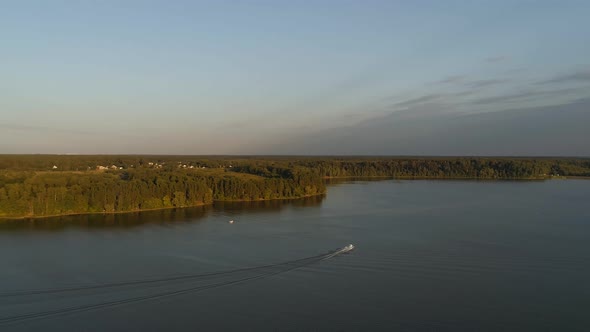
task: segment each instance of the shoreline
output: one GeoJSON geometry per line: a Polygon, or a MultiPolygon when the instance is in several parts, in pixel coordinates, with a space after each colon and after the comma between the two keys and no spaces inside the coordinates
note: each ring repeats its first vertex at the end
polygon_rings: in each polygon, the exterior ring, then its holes
{"type": "MultiPolygon", "coordinates": [[[[84,212],[57,214],[53,215],[33,216],[9,217],[0,217],[0,223],[13,221],[24,220],[44,219],[71,216],[96,215],[105,215],[128,214],[155,211],[191,208],[206,206],[211,206],[218,202],[258,202],[280,200],[294,200],[323,195],[327,195],[327,192],[310,195],[306,195],[298,197],[262,199],[254,200],[214,200],[213,202],[179,207],[166,207],[150,209],[144,209],[125,211],[103,212],[84,212]]],[[[404,180],[450,180],[505,181],[533,181],[558,180],[577,179],[590,180],[590,177],[578,176],[541,177],[529,178],[488,178],[466,177],[427,177],[405,176],[348,176],[328,177],[326,176],[322,179],[327,180],[379,179],[404,180]]]]}
{"type": "Polygon", "coordinates": [[[144,209],[125,211],[103,212],[87,212],[69,213],[49,215],[39,216],[6,217],[0,217],[0,223],[5,222],[24,220],[44,219],[53,218],[72,216],[97,215],[107,215],[128,214],[137,213],[158,211],[178,209],[183,209],[208,206],[213,206],[217,202],[262,202],[267,201],[290,200],[297,200],[326,194],[326,192],[317,194],[300,196],[301,197],[281,198],[262,199],[254,200],[215,200],[210,203],[205,203],[194,205],[190,205],[179,207],[167,207],[148,209],[144,209]]]}
{"type": "Polygon", "coordinates": [[[389,179],[393,180],[408,179],[415,179],[420,180],[424,179],[429,180],[479,180],[483,181],[492,180],[509,180],[507,181],[514,180],[522,181],[531,180],[543,180],[577,178],[582,178],[589,179],[590,177],[539,177],[517,178],[491,178],[469,177],[443,177],[421,176],[347,176],[327,177],[327,176],[322,178],[326,180],[337,179],[389,179]]]}

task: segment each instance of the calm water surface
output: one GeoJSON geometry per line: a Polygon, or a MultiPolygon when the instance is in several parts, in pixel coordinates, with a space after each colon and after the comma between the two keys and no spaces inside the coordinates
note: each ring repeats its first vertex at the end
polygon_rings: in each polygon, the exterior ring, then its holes
{"type": "Polygon", "coordinates": [[[581,180],[526,182],[429,181],[388,181],[353,182],[331,185],[327,196],[289,202],[266,202],[254,204],[228,204],[200,208],[111,216],[83,216],[1,224],[0,233],[0,331],[88,331],[303,330],[507,331],[587,331],[590,327],[590,209],[590,181],[581,180]],[[14,291],[71,288],[130,281],[152,280],[170,278],[167,282],[142,283],[55,293],[20,295],[14,291]],[[325,253],[350,243],[357,245],[355,252],[323,260],[296,260],[325,253]],[[222,275],[202,276],[212,271],[231,271],[222,275]],[[238,268],[264,266],[268,267],[236,272],[238,268]],[[6,324],[6,317],[21,317],[18,321],[6,324]],[[176,296],[157,296],[177,292],[176,296]],[[194,276],[183,280],[178,276],[194,276]]]}

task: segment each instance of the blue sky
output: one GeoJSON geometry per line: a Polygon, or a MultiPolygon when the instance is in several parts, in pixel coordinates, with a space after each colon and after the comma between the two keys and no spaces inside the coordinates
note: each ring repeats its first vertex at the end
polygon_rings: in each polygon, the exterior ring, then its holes
{"type": "MultiPolygon", "coordinates": [[[[235,154],[298,153],[333,154],[334,145],[323,145],[324,133],[355,132],[337,154],[463,154],[473,150],[485,153],[528,154],[526,145],[515,151],[492,149],[492,142],[462,150],[438,144],[436,150],[425,148],[424,140],[444,131],[448,119],[459,119],[454,124],[469,116],[494,112],[500,116],[511,110],[559,107],[590,98],[590,3],[586,1],[110,1],[55,1],[0,1],[0,153],[110,153],[235,154]],[[383,118],[393,122],[391,128],[417,128],[403,136],[384,135],[369,142],[408,141],[403,149],[374,148],[352,143],[374,133],[370,123],[383,123],[383,118]]],[[[590,147],[568,150],[566,142],[544,152],[530,146],[531,154],[590,154],[590,147]]],[[[572,131],[566,123],[555,129],[551,141],[559,140],[560,134],[572,131]]],[[[586,139],[583,129],[575,139],[586,139]]],[[[474,125],[485,127],[487,119],[474,125]]],[[[501,135],[503,126],[494,129],[501,135]]]]}

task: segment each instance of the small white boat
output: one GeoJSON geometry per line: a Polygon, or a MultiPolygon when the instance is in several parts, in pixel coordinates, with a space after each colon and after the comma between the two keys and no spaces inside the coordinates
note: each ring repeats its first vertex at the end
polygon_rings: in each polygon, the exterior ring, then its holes
{"type": "Polygon", "coordinates": [[[354,250],[354,248],[355,248],[353,244],[350,244],[346,246],[341,250],[344,252],[346,252],[354,250]]]}
{"type": "Polygon", "coordinates": [[[234,220],[232,220],[228,221],[229,224],[233,224],[234,222],[234,220]]]}

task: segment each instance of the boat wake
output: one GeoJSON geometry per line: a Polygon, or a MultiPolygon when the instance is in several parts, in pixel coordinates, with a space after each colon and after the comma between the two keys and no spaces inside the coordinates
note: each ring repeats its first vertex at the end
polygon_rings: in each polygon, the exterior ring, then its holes
{"type": "Polygon", "coordinates": [[[351,244],[342,248],[323,254],[279,263],[260,266],[243,268],[218,272],[184,275],[150,279],[124,281],[120,282],[88,285],[65,288],[58,288],[27,290],[0,293],[0,298],[35,296],[59,294],[60,299],[64,294],[73,293],[78,296],[84,291],[98,291],[110,289],[118,289],[127,290],[131,287],[152,286],[178,286],[178,283],[191,282],[180,289],[163,291],[152,294],[125,298],[97,303],[67,307],[56,309],[23,314],[19,314],[0,318],[0,325],[4,325],[62,315],[78,313],[105,308],[164,298],[202,291],[264,278],[283,273],[317,263],[354,250],[355,246],[351,244]],[[194,283],[201,283],[209,281],[205,284],[191,284],[194,283]]]}

